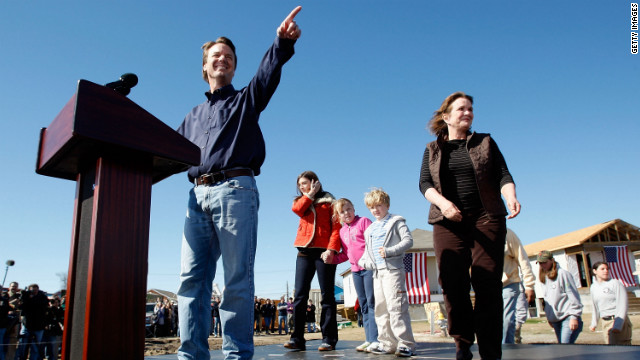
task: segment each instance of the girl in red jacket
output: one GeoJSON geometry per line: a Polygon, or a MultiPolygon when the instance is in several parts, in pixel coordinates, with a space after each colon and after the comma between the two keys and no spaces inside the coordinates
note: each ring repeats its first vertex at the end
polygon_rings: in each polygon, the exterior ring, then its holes
{"type": "Polygon", "coordinates": [[[306,350],[304,335],[306,308],[312,279],[317,272],[322,295],[320,324],[324,340],[317,350],[322,351],[333,351],[338,340],[336,313],[336,305],[334,293],[336,264],[325,264],[321,256],[328,249],[338,253],[341,248],[339,231],[341,225],[332,217],[333,211],[332,205],[335,198],[329,193],[324,191],[316,174],[311,171],[306,171],[298,176],[297,181],[298,196],[294,200],[292,208],[293,212],[300,217],[297,234],[294,244],[298,251],[296,262],[294,313],[294,330],[289,341],[284,344],[285,348],[297,350],[306,350]]]}

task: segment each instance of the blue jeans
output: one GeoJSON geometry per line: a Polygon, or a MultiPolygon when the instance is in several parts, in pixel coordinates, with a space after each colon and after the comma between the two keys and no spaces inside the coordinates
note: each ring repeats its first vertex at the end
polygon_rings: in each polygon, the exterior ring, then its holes
{"type": "Polygon", "coordinates": [[[502,288],[503,306],[503,336],[502,340],[503,344],[515,344],[516,317],[516,307],[518,298],[520,294],[520,283],[512,283],[502,288]]]}
{"type": "Polygon", "coordinates": [[[214,317],[214,322],[213,333],[214,335],[221,336],[221,321],[220,317],[214,317]]]}
{"type": "Polygon", "coordinates": [[[58,360],[58,350],[61,344],[61,336],[45,335],[43,338],[44,345],[43,348],[43,356],[41,356],[41,359],[44,359],[45,354],[48,360],[58,360]]]}
{"type": "Polygon", "coordinates": [[[515,316],[516,324],[524,324],[528,318],[528,314],[529,304],[521,282],[520,287],[520,294],[517,299],[516,304],[515,316]]]}
{"type": "Polygon", "coordinates": [[[18,349],[15,356],[16,359],[21,359],[26,358],[27,347],[30,347],[30,351],[29,358],[38,360],[42,358],[43,353],[41,344],[44,332],[44,330],[29,331],[23,324],[20,331],[18,349]]]}
{"type": "Polygon", "coordinates": [[[316,331],[316,327],[315,322],[307,322],[307,332],[310,333],[315,333],[316,331]]]}
{"type": "Polygon", "coordinates": [[[254,314],[255,332],[259,334],[260,333],[262,324],[261,325],[262,319],[263,318],[259,315],[254,314]]]}
{"type": "Polygon", "coordinates": [[[264,317],[265,325],[265,332],[268,333],[270,332],[271,328],[271,324],[272,318],[267,316],[264,317]]]}
{"type": "Polygon", "coordinates": [[[216,183],[210,186],[196,186],[190,192],[182,244],[180,286],[178,291],[181,346],[178,351],[178,358],[182,360],[191,360],[210,359],[208,347],[208,337],[212,319],[211,314],[212,283],[216,272],[217,260],[222,257],[225,287],[219,309],[223,332],[222,349],[226,359],[251,359],[254,353],[253,332],[254,264],[257,240],[257,231],[259,196],[254,177],[248,176],[240,176],[216,183]]]}
{"type": "Polygon", "coordinates": [[[378,331],[375,319],[375,301],[373,279],[373,272],[369,270],[362,270],[357,272],[352,273],[352,278],[357,295],[361,313],[363,320],[363,325],[365,332],[365,336],[366,342],[372,343],[377,341],[378,335],[378,331]]]}
{"type": "Polygon", "coordinates": [[[287,315],[279,315],[278,318],[278,333],[281,334],[283,329],[284,329],[284,333],[287,334],[288,332],[288,325],[287,323],[288,319],[287,315]]]}
{"type": "Polygon", "coordinates": [[[558,342],[562,344],[574,344],[579,334],[583,328],[583,322],[581,318],[578,318],[578,327],[575,331],[570,330],[570,315],[564,319],[560,321],[551,323],[555,331],[558,342]]]}
{"type": "Polygon", "coordinates": [[[0,328],[0,360],[5,360],[5,352],[4,337],[6,330],[6,328],[0,328]]]}
{"type": "Polygon", "coordinates": [[[321,291],[322,299],[320,324],[323,336],[323,343],[335,346],[338,340],[338,335],[336,313],[337,315],[335,296],[335,281],[336,265],[330,264],[325,264],[320,255],[322,251],[319,248],[318,251],[312,251],[306,256],[297,256],[296,263],[294,311],[294,331],[290,339],[299,344],[305,344],[304,334],[306,314],[306,310],[312,279],[317,271],[318,277],[318,281],[321,291]]]}

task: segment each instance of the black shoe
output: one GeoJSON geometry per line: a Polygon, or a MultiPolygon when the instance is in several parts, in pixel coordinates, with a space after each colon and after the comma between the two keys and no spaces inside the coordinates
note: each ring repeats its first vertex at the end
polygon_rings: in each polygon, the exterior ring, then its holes
{"type": "Polygon", "coordinates": [[[298,350],[302,351],[306,350],[306,345],[303,343],[301,344],[293,340],[290,340],[284,344],[284,347],[288,349],[294,350],[298,350]]]}
{"type": "Polygon", "coordinates": [[[468,349],[462,350],[464,349],[461,349],[456,351],[456,360],[470,360],[474,357],[473,356],[472,352],[468,349]]]}
{"type": "Polygon", "coordinates": [[[395,355],[398,357],[409,357],[417,355],[415,353],[415,352],[410,349],[406,347],[402,346],[403,347],[400,347],[396,350],[395,355]]]}
{"type": "Polygon", "coordinates": [[[330,351],[335,350],[335,346],[327,343],[323,343],[318,347],[318,351],[330,351]]]}

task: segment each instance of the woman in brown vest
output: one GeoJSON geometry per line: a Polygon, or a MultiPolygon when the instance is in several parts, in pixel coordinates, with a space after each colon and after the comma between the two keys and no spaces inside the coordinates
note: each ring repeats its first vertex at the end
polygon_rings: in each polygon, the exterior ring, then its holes
{"type": "Polygon", "coordinates": [[[474,333],[478,340],[479,352],[482,359],[500,359],[502,336],[502,277],[507,213],[501,194],[505,199],[511,213],[507,218],[515,217],[520,211],[520,205],[516,197],[515,185],[500,151],[490,135],[470,131],[474,116],[472,97],[462,92],[456,92],[446,98],[429,122],[429,130],[437,136],[436,140],[428,144],[424,153],[419,184],[422,195],[430,202],[429,223],[433,225],[434,245],[448,317],[449,332],[456,342],[456,359],[472,359],[470,348],[474,341],[474,333]],[[470,286],[475,291],[475,307],[470,298],[470,286]]]}

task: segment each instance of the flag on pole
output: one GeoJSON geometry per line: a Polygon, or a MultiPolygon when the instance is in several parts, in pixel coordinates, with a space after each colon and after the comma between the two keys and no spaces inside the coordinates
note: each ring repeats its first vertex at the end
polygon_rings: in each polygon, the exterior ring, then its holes
{"type": "Polygon", "coordinates": [[[626,287],[635,286],[636,284],[635,280],[629,259],[627,248],[627,246],[605,246],[604,248],[606,261],[609,265],[609,270],[611,277],[620,280],[626,287]]]}
{"type": "Polygon", "coordinates": [[[427,274],[427,252],[421,252],[419,253],[406,253],[403,259],[405,273],[405,281],[409,303],[410,304],[422,304],[430,302],[430,295],[427,274]]]}

